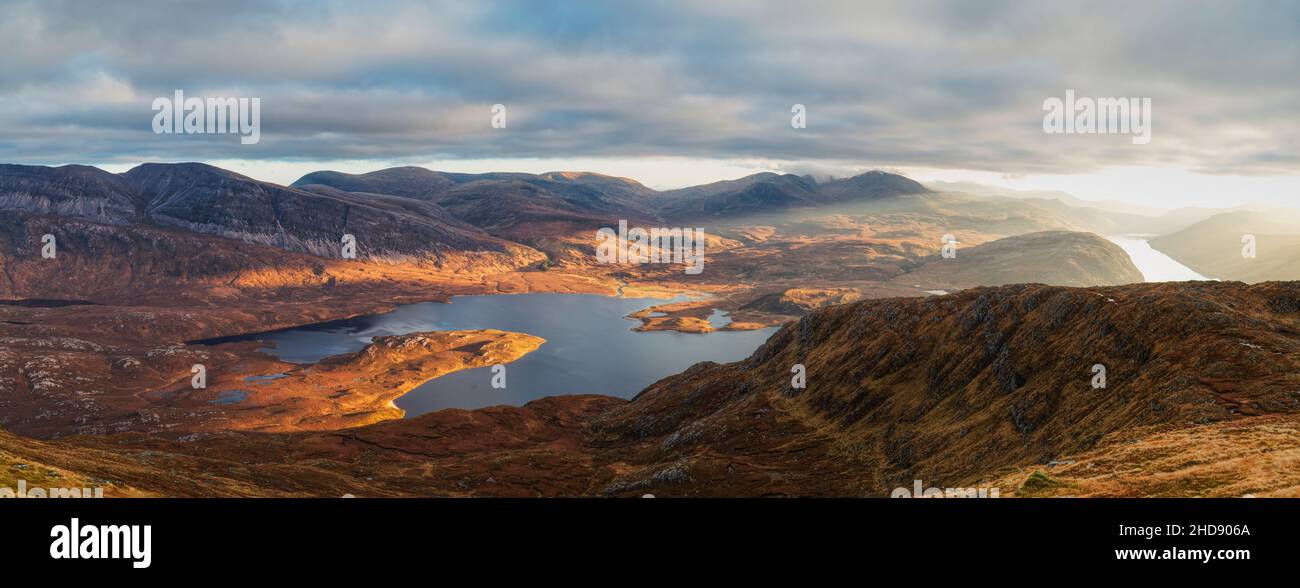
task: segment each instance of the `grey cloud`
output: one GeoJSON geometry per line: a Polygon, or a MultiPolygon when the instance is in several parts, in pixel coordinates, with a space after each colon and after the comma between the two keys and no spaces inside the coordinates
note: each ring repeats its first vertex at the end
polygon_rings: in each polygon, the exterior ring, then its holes
{"type": "Polygon", "coordinates": [[[201,3],[0,2],[0,51],[8,56],[0,66],[0,161],[39,163],[165,159],[301,159],[649,156],[662,155],[802,161],[811,169],[859,160],[867,165],[956,167],[1014,173],[1085,171],[1102,166],[1170,163],[1213,173],[1300,173],[1300,84],[1300,6],[1286,2],[952,2],[676,3],[661,2],[540,4],[532,2],[201,3]],[[149,102],[177,87],[192,95],[243,95],[263,98],[263,143],[243,147],[229,137],[159,136],[151,133],[149,102]],[[1153,142],[1139,147],[1117,137],[1044,135],[1041,130],[1041,101],[1068,88],[1090,95],[1152,97],[1155,111],[1153,142]],[[490,130],[488,106],[500,102],[510,107],[510,128],[490,130]],[[808,107],[809,129],[789,128],[790,106],[796,102],[808,107]]]}

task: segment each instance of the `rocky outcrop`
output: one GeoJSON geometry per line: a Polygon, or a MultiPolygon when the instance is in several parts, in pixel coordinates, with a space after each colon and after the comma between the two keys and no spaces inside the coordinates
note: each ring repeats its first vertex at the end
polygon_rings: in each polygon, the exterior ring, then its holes
{"type": "Polygon", "coordinates": [[[862,293],[856,289],[842,288],[791,288],[783,291],[764,294],[741,306],[741,309],[759,311],[778,315],[801,316],[812,310],[835,304],[842,304],[862,299],[862,293]]]}
{"type": "Polygon", "coordinates": [[[137,187],[128,179],[93,167],[76,165],[54,167],[0,164],[0,211],[21,212],[72,218],[107,224],[127,224],[139,220],[141,209],[144,203],[137,187]]]}

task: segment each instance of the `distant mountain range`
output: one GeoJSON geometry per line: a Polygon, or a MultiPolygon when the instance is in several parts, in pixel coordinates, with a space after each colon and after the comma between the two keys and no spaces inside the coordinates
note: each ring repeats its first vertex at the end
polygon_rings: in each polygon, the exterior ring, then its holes
{"type": "Polygon", "coordinates": [[[589,173],[556,172],[544,174],[505,173],[465,174],[438,172],[421,168],[403,167],[356,175],[327,171],[307,174],[291,185],[307,191],[322,192],[322,187],[359,194],[385,194],[409,198],[436,205],[453,217],[494,234],[519,238],[536,235],[535,223],[596,227],[609,225],[612,219],[656,219],[649,201],[654,191],[632,180],[589,173]]]}
{"type": "Polygon", "coordinates": [[[1040,190],[1016,190],[967,182],[932,182],[929,187],[937,191],[952,194],[964,194],[978,197],[1002,199],[1010,198],[1058,214],[1065,215],[1079,228],[1105,235],[1128,235],[1132,234],[1161,235],[1182,229],[1226,210],[1202,207],[1185,207],[1169,210],[1143,206],[1115,200],[1085,200],[1062,191],[1040,190]]]}
{"type": "Polygon", "coordinates": [[[932,192],[920,184],[903,176],[877,171],[873,171],[857,176],[820,183],[811,177],[788,174],[760,173],[737,179],[663,192],[658,209],[667,217],[689,219],[756,214],[798,207],[811,207],[849,202],[872,200],[914,194],[924,194],[932,192]]]}
{"type": "Polygon", "coordinates": [[[344,233],[365,234],[358,256],[379,257],[394,255],[435,256],[442,251],[483,250],[505,252],[508,244],[428,203],[392,197],[372,197],[339,191],[328,193],[299,190],[257,180],[205,164],[187,163],[179,164],[144,164],[119,175],[84,166],[51,167],[0,165],[0,210],[64,217],[112,225],[147,225],[178,228],[194,233],[214,235],[322,257],[338,257],[344,233]]]}
{"type": "Polygon", "coordinates": [[[292,184],[306,190],[318,185],[354,192],[394,194],[437,203],[462,219],[494,231],[507,233],[523,222],[564,220],[578,222],[590,220],[606,223],[612,218],[680,221],[768,212],[795,207],[805,207],[931,192],[922,185],[902,176],[877,171],[821,184],[810,177],[762,172],[738,179],[660,192],[629,179],[584,172],[455,174],[405,167],[355,175],[332,172],[312,172],[292,184]]]}
{"type": "MultiPolygon", "coordinates": [[[[189,234],[210,235],[325,258],[338,258],[343,234],[356,234],[361,259],[422,259],[437,262],[451,256],[483,254],[514,259],[517,267],[546,259],[535,247],[542,247],[554,255],[565,250],[551,241],[626,220],[647,226],[697,223],[703,220],[929,192],[923,186],[900,176],[878,172],[826,183],[791,175],[763,174],[686,189],[658,192],[629,179],[582,172],[460,174],[406,166],[357,175],[329,171],[311,172],[289,186],[273,184],[201,163],[148,164],[117,174],[82,165],[53,167],[0,164],[0,210],[38,219],[47,231],[50,218],[81,221],[133,231],[145,228],[179,229],[189,234]]],[[[6,232],[30,232],[28,228],[10,226],[6,232]]]]}
{"type": "MultiPolygon", "coordinates": [[[[466,174],[402,166],[358,175],[318,170],[287,186],[264,182],[202,163],[144,164],[118,174],[79,164],[59,167],[0,165],[0,211],[12,213],[0,220],[0,230],[11,236],[0,244],[0,258],[30,259],[40,235],[76,225],[83,228],[60,245],[126,257],[125,274],[156,281],[161,276],[218,276],[252,268],[279,254],[257,254],[257,247],[327,259],[338,259],[343,234],[357,235],[359,259],[425,263],[441,267],[513,269],[558,262],[582,264],[589,255],[587,232],[625,220],[641,226],[708,226],[711,234],[748,235],[753,227],[785,222],[785,230],[822,241],[798,248],[808,254],[844,255],[853,247],[824,239],[865,230],[860,220],[840,227],[826,222],[837,215],[866,213],[899,224],[871,227],[877,238],[927,239],[928,232],[964,229],[995,237],[1058,231],[973,249],[937,274],[917,265],[900,267],[916,274],[901,281],[949,284],[946,288],[1030,281],[1069,285],[1093,285],[1141,281],[1129,262],[1101,239],[1072,236],[1060,231],[1089,231],[1108,235],[1138,233],[1167,235],[1152,244],[1208,276],[1251,280],[1300,277],[1300,237],[1285,223],[1271,222],[1265,213],[1242,210],[1214,217],[1211,209],[1182,209],[1155,216],[1075,199],[1064,193],[1020,193],[1007,197],[977,186],[941,185],[968,192],[937,192],[904,176],[878,171],[827,181],[792,174],[760,173],[736,179],[665,191],[653,190],[632,179],[582,172],[466,174]],[[203,236],[239,241],[254,249],[233,248],[211,264],[198,264],[196,256],[134,253],[126,242],[168,242],[160,251],[202,251],[213,247],[203,236]],[[1260,258],[1243,266],[1238,255],[1241,232],[1260,234],[1260,258]]],[[[735,266],[736,276],[795,275],[826,261],[826,276],[882,278],[895,269],[854,269],[829,257],[796,262],[782,257],[786,266],[735,266]]],[[[0,265],[9,278],[0,281],[0,291],[21,292],[21,283],[52,278],[28,276],[12,262],[0,265]]],[[[773,241],[773,250],[793,251],[773,241]]]]}
{"type": "Polygon", "coordinates": [[[370,255],[418,254],[444,247],[463,249],[500,247],[482,235],[518,236],[534,234],[526,225],[537,223],[565,223],[576,226],[606,226],[620,219],[658,222],[755,213],[930,192],[917,182],[880,171],[821,184],[808,177],[767,173],[660,193],[630,179],[581,172],[460,174],[406,166],[357,175],[329,171],[311,172],[287,187],[261,181],[202,163],[144,164],[119,175],[79,164],[59,167],[0,165],[0,210],[52,215],[116,225],[147,223],[175,227],[324,256],[337,249],[338,236],[348,231],[378,236],[368,241],[370,255]]]}

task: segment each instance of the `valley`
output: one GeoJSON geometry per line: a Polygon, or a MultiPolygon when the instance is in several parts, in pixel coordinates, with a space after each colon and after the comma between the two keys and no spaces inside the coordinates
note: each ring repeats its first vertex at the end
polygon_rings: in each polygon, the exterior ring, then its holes
{"type": "MultiPolygon", "coordinates": [[[[118,175],[83,167],[0,166],[0,340],[0,456],[10,463],[111,483],[107,495],[193,496],[629,496],[648,491],[667,496],[878,496],[916,476],[958,484],[998,482],[1017,489],[1030,474],[1070,455],[1092,464],[1138,459],[1113,443],[1178,443],[1186,427],[1246,428],[1261,445],[1275,443],[1300,408],[1289,383],[1294,296],[1289,286],[1200,283],[1150,284],[1122,246],[1091,231],[1107,213],[1008,197],[937,192],[901,176],[878,171],[833,181],[770,173],[664,193],[599,173],[453,174],[400,167],[361,175],[317,172],[282,187],[202,164],[147,164],[118,175]],[[683,272],[680,264],[610,264],[597,261],[598,229],[619,226],[699,227],[707,237],[702,273],[683,272]],[[1092,364],[1105,363],[1115,388],[1099,393],[1086,388],[1092,364]],[[808,368],[808,390],[788,386],[795,363],[808,368]],[[339,238],[356,236],[357,258],[341,256],[339,238]],[[41,257],[43,235],[57,237],[58,257],[41,257]],[[939,254],[944,234],[960,243],[954,258],[939,254]],[[207,388],[193,389],[191,367],[206,369],[207,388]],[[506,387],[489,385],[497,364],[506,364],[506,387]],[[1178,356],[1190,339],[1205,356],[1178,356]]],[[[1071,467],[1060,469],[1060,489],[1102,495],[1122,493],[1117,486],[1071,467]]],[[[1252,494],[1293,495],[1297,481],[1287,476],[1251,485],[1252,494]]],[[[1243,468],[1284,456],[1235,447],[1243,468]]],[[[1161,466],[1174,490],[1201,470],[1161,466]]],[[[1227,495],[1243,485],[1206,483],[1196,495],[1227,495]]]]}
{"type": "Polygon", "coordinates": [[[1004,495],[1189,496],[1295,496],[1300,492],[1291,440],[1300,408],[1294,375],[1300,295],[1293,286],[1200,282],[1082,289],[1018,285],[970,290],[948,296],[868,300],[822,309],[786,326],[747,359],[729,364],[702,363],[646,389],[630,401],[606,396],[552,396],[517,406],[439,410],[414,418],[336,430],[289,433],[216,432],[177,437],[138,433],[75,437],[49,443],[0,434],[0,455],[13,464],[116,483],[107,492],[193,496],[413,496],[636,496],[882,496],[917,477],[958,485],[1002,486],[1004,495]],[[1112,381],[1105,390],[1090,389],[1088,365],[1106,362],[1112,381]],[[809,373],[807,389],[791,389],[788,367],[804,361],[809,373]],[[1223,458],[1196,463],[1188,452],[1223,458]],[[1193,341],[1193,356],[1173,342],[1193,341]]]}

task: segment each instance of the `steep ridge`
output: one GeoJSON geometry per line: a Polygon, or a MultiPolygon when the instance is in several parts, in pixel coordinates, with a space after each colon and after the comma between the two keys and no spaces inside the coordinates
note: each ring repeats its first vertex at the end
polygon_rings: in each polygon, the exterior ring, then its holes
{"type": "Polygon", "coordinates": [[[0,168],[0,211],[21,212],[61,216],[109,224],[126,224],[138,220],[144,202],[136,186],[128,179],[93,167],[76,165],[52,167],[3,164],[0,168]]]}
{"type": "Polygon", "coordinates": [[[979,288],[944,297],[870,300],[821,309],[783,328],[749,359],[729,365],[703,364],[651,386],[632,401],[596,419],[592,445],[605,450],[632,447],[639,470],[605,489],[616,494],[640,490],[697,494],[824,494],[883,495],[916,479],[951,485],[987,480],[1002,468],[1037,464],[1094,447],[1107,434],[1141,426],[1210,423],[1268,413],[1295,415],[1300,409],[1295,367],[1300,354],[1300,284],[1182,283],[1075,289],[1034,285],[979,288]],[[797,363],[806,367],[807,389],[791,388],[791,370],[797,363]],[[1093,365],[1106,366],[1106,389],[1092,388],[1093,365]]]}
{"type": "Polygon", "coordinates": [[[160,293],[174,302],[204,295],[208,290],[240,285],[241,279],[274,271],[277,286],[301,285],[319,288],[326,283],[325,266],[318,258],[265,246],[175,229],[146,225],[108,225],[77,219],[16,213],[0,215],[0,299],[43,298],[106,301],[159,301],[152,295],[160,293]],[[41,237],[46,234],[55,235],[59,251],[53,260],[41,257],[41,237]]]}
{"type": "Polygon", "coordinates": [[[431,210],[414,211],[372,206],[362,198],[346,198],[278,186],[203,164],[144,164],[124,173],[149,200],[147,216],[156,223],[324,257],[338,257],[342,234],[355,234],[358,244],[357,257],[382,257],[395,256],[436,257],[443,251],[483,250],[505,252],[506,244],[469,227],[448,225],[431,210]]]}

